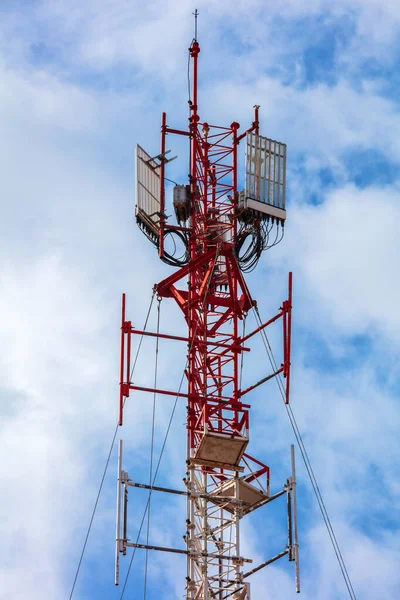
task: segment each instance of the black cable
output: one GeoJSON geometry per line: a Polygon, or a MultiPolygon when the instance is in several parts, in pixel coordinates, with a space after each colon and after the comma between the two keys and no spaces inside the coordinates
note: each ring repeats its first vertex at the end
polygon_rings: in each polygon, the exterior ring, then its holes
{"type": "MultiPolygon", "coordinates": [[[[164,233],[164,240],[168,235],[175,236],[180,238],[184,245],[185,249],[180,257],[175,257],[176,247],[176,243],[174,239],[175,250],[173,254],[168,253],[164,248],[164,256],[160,257],[163,262],[171,266],[178,267],[185,266],[189,260],[188,247],[188,238],[185,232],[175,230],[171,229],[165,228],[164,233]]],[[[159,248],[160,238],[154,235],[150,230],[145,228],[140,229],[157,249],[159,248]]]]}
{"type": "MultiPolygon", "coordinates": [[[[108,468],[119,425],[117,423],[105,465],[99,488],[89,523],[83,546],[77,568],[74,579],[69,598],[71,600],[74,592],[80,569],[90,533],[99,500],[108,468]]],[[[144,332],[146,329],[154,298],[155,293],[153,292],[150,304],[143,329],[144,332]]],[[[142,334],[131,373],[130,380],[131,380],[143,339],[143,334],[142,334]]],[[[126,398],[124,402],[125,405],[126,398]]]]}
{"type": "Polygon", "coordinates": [[[160,258],[162,261],[171,266],[176,266],[180,267],[186,265],[189,259],[188,248],[188,239],[184,232],[169,229],[165,229],[164,234],[164,240],[168,235],[172,236],[175,247],[174,253],[172,255],[164,249],[164,256],[160,258]],[[175,257],[176,247],[176,243],[173,236],[177,236],[182,242],[184,246],[184,250],[182,255],[178,257],[175,257]]]}
{"type": "Polygon", "coordinates": [[[279,234],[279,224],[278,224],[276,229],[276,233],[274,242],[268,246],[268,250],[269,249],[275,246],[277,243],[278,238],[279,234]]]}
{"type": "Polygon", "coordinates": [[[281,242],[283,238],[284,234],[284,228],[285,227],[281,226],[281,234],[279,238],[279,222],[277,226],[277,231],[275,239],[273,243],[266,248],[269,249],[275,246],[281,242]]]}
{"type": "Polygon", "coordinates": [[[248,227],[243,225],[238,232],[237,239],[235,246],[235,253],[240,267],[243,272],[247,272],[253,269],[257,263],[261,254],[262,248],[260,245],[260,229],[254,226],[248,227]],[[249,236],[251,236],[251,242],[241,255],[241,251],[249,236]]]}
{"type": "Polygon", "coordinates": [[[236,237],[235,249],[235,253],[241,272],[248,273],[254,270],[260,258],[263,251],[269,249],[278,244],[282,241],[284,234],[284,227],[277,221],[276,233],[274,241],[270,244],[269,241],[270,234],[274,225],[274,220],[270,221],[265,219],[261,221],[252,216],[241,225],[236,237]],[[243,248],[250,237],[251,239],[244,251],[243,248]]]}

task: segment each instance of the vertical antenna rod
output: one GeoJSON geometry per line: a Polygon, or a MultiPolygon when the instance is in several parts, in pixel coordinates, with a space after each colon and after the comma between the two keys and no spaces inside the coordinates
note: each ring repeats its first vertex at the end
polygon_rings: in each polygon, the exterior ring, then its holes
{"type": "Polygon", "coordinates": [[[194,13],[192,13],[194,16],[194,41],[197,41],[197,23],[198,13],[199,15],[197,8],[196,8],[194,13]]]}
{"type": "Polygon", "coordinates": [[[297,509],[296,486],[295,457],[295,448],[293,444],[291,446],[291,454],[292,476],[292,487],[293,509],[293,524],[294,546],[295,573],[295,578],[296,592],[299,593],[300,591],[300,579],[298,543],[297,509]]]}
{"type": "Polygon", "coordinates": [[[122,440],[119,440],[118,447],[118,456],[117,497],[116,522],[116,536],[115,559],[115,585],[119,585],[119,556],[121,548],[121,502],[122,468],[122,448],[123,444],[122,440]]]}

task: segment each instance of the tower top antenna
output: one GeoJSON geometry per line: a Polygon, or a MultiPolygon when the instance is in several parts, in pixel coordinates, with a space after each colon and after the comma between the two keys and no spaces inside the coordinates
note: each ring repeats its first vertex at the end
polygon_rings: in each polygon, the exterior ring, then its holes
{"type": "Polygon", "coordinates": [[[194,41],[197,41],[197,23],[198,13],[199,15],[197,8],[196,8],[194,13],[192,13],[194,16],[194,41]]]}

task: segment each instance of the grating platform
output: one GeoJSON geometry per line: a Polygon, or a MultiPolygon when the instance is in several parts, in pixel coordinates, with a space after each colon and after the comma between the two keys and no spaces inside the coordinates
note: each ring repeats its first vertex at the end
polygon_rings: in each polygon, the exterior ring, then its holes
{"type": "MultiPolygon", "coordinates": [[[[239,481],[239,492],[238,499],[243,501],[242,510],[244,514],[257,505],[268,499],[269,495],[258,488],[248,483],[243,478],[242,477],[239,481]]],[[[213,497],[212,501],[216,504],[221,505],[226,510],[233,513],[235,508],[235,503],[230,503],[225,500],[218,501],[218,495],[225,498],[230,497],[235,500],[235,486],[236,484],[234,479],[229,479],[219,486],[211,493],[213,497]]]]}
{"type": "Polygon", "coordinates": [[[238,466],[248,443],[248,439],[240,436],[229,436],[222,434],[206,432],[203,437],[192,459],[194,463],[240,471],[244,469],[238,466]]]}

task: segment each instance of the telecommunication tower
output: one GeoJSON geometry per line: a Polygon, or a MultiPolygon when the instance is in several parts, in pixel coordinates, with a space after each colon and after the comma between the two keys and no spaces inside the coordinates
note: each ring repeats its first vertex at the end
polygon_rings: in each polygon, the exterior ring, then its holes
{"type": "Polygon", "coordinates": [[[242,274],[254,268],[263,251],[276,244],[283,236],[286,213],[285,207],[286,145],[259,135],[259,106],[255,106],[253,120],[249,128],[241,132],[239,123],[233,122],[228,126],[214,126],[200,119],[198,103],[198,63],[200,48],[196,34],[189,49],[193,72],[188,130],[168,126],[166,113],[162,113],[160,154],[153,156],[137,145],[136,160],[136,219],[139,227],[157,249],[161,260],[175,268],[174,272],[153,287],[158,298],[172,298],[182,311],[188,327],[187,338],[135,329],[125,316],[125,294],[122,301],[119,425],[123,425],[123,408],[131,390],[185,397],[187,404],[187,446],[185,486],[180,491],[131,481],[127,472],[122,469],[122,441],[119,445],[115,583],[119,584],[119,560],[129,547],[185,554],[187,558],[187,573],[181,576],[188,600],[227,599],[246,600],[250,598],[250,575],[286,555],[294,562],[296,591],[300,592],[294,447],[291,448],[292,472],[280,490],[270,495],[270,467],[247,452],[250,438],[250,404],[246,401],[251,391],[271,378],[283,376],[285,401],[289,404],[292,280],[289,273],[288,298],[283,302],[277,314],[246,335],[240,335],[239,326],[249,311],[257,307],[242,274]],[[131,486],[162,493],[179,494],[187,497],[187,514],[182,526],[186,548],[172,548],[131,542],[127,532],[128,491],[131,486]],[[186,371],[187,391],[177,392],[134,385],[131,380],[131,344],[133,335],[146,335],[186,342],[188,346],[186,371]],[[245,516],[283,495],[287,498],[288,537],[281,553],[256,566],[242,554],[240,528],[245,516]],[[283,362],[272,373],[245,389],[241,389],[240,369],[243,353],[249,352],[246,341],[278,320],[283,322],[283,362]],[[174,186],[172,201],[177,224],[168,223],[165,183],[168,162],[167,135],[184,136],[188,141],[190,170],[188,183],[174,186]],[[245,189],[238,189],[238,146],[242,142],[246,144],[245,189]],[[165,242],[170,236],[183,247],[182,255],[167,251],[165,242]]]}

